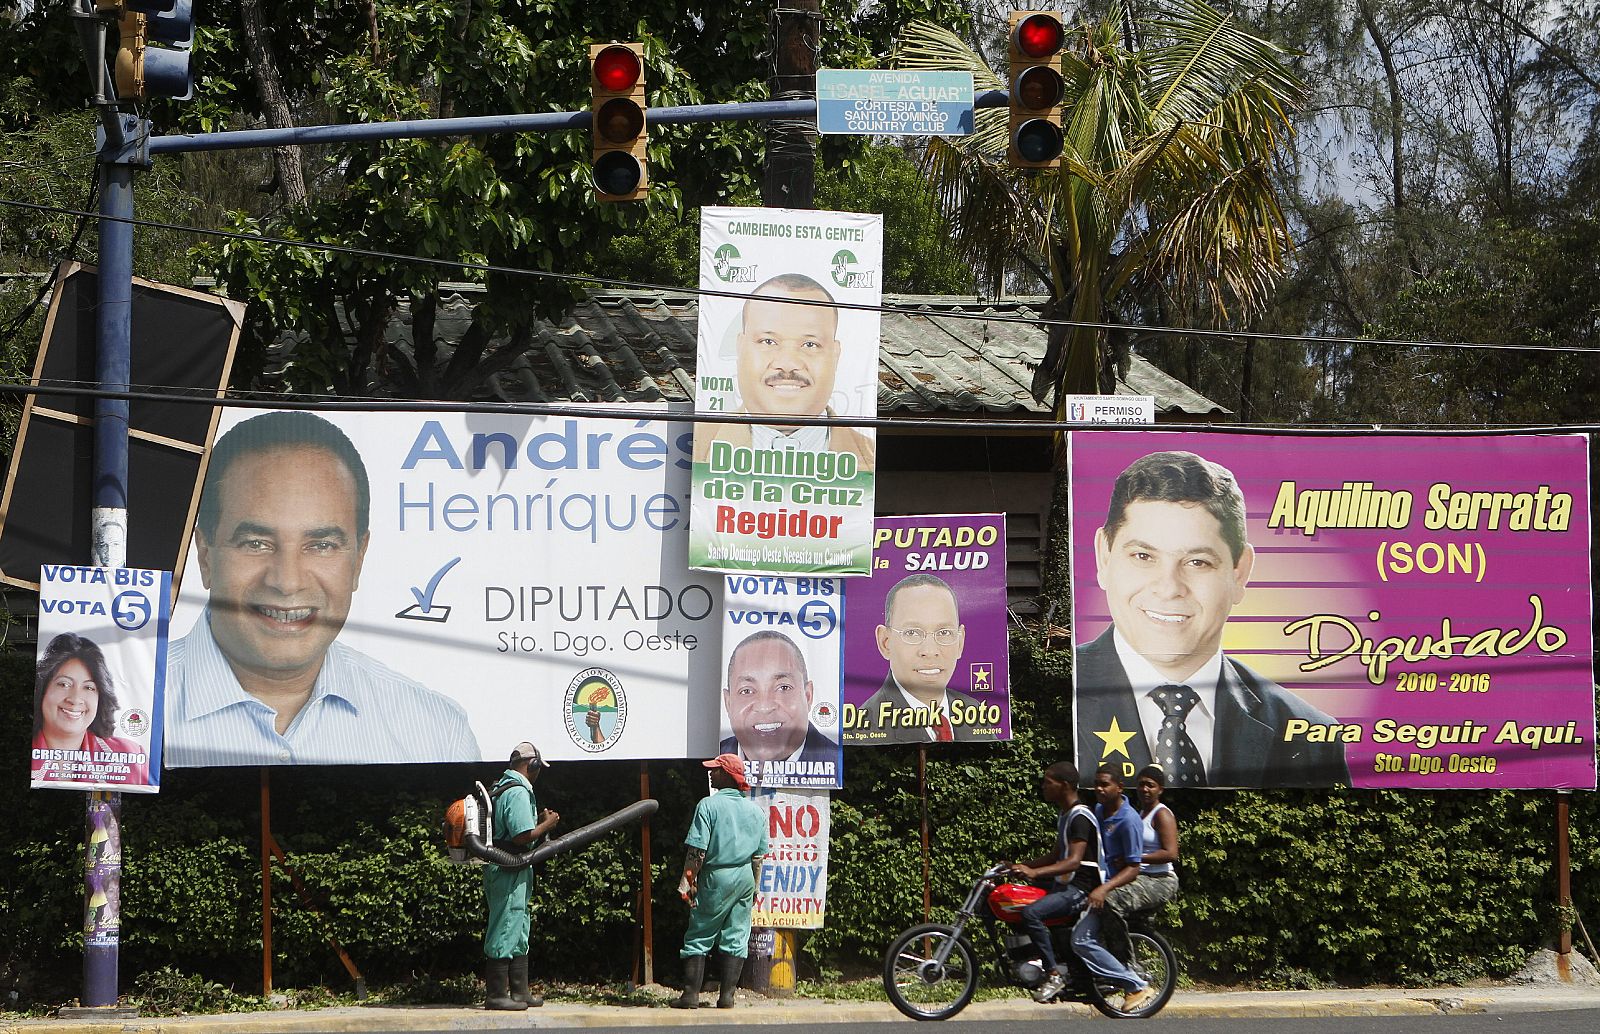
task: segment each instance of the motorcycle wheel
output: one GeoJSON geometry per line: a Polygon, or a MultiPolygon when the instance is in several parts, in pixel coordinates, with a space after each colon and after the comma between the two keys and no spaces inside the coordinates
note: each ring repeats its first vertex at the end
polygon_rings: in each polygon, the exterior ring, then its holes
{"type": "Polygon", "coordinates": [[[977,990],[978,975],[971,948],[949,925],[925,924],[907,929],[892,942],[885,956],[883,975],[884,988],[889,999],[902,1014],[917,1020],[942,1020],[958,1014],[970,1001],[977,990]],[[941,965],[936,958],[947,946],[949,955],[941,965]]]}
{"type": "Polygon", "coordinates": [[[1176,957],[1170,945],[1162,935],[1153,931],[1145,932],[1129,931],[1128,938],[1132,948],[1132,957],[1128,964],[1130,968],[1157,989],[1157,994],[1137,1010],[1128,1011],[1120,1007],[1126,993],[1120,988],[1097,977],[1091,984],[1094,1007],[1106,1016],[1114,1018],[1148,1018],[1159,1012],[1170,999],[1175,989],[1178,969],[1176,957]]]}

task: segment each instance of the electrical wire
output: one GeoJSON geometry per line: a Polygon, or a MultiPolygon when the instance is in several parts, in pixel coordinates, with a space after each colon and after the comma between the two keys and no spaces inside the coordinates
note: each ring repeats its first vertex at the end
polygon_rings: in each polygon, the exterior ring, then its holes
{"type": "MultiPolygon", "coordinates": [[[[793,298],[785,304],[814,305],[836,309],[959,320],[1128,332],[1143,335],[1171,335],[1248,342],[1530,352],[1545,354],[1600,354],[1600,347],[1481,342],[1420,341],[1297,334],[1281,332],[1243,331],[1132,324],[948,310],[931,311],[919,306],[875,305],[793,298]]],[[[0,206],[113,220],[147,228],[367,258],[583,284],[596,284],[609,288],[745,300],[749,292],[680,287],[587,274],[559,272],[454,259],[437,258],[342,245],[191,226],[133,217],[114,217],[57,206],[0,197],[0,206]]]]}
{"type": "MultiPolygon", "coordinates": [[[[6,349],[54,286],[54,277],[46,277],[33,298],[0,329],[0,350],[6,349]]],[[[90,212],[80,212],[72,238],[55,264],[74,255],[87,228],[90,212]]],[[[82,208],[87,211],[93,206],[98,196],[99,182],[98,167],[91,177],[90,187],[82,208]]]]}
{"type": "MultiPolygon", "coordinates": [[[[680,423],[768,424],[771,416],[693,411],[687,404],[633,403],[627,404],[442,401],[311,396],[260,392],[242,392],[219,396],[205,389],[136,385],[125,391],[84,386],[87,382],[43,381],[36,383],[0,382],[0,395],[108,399],[150,403],[172,403],[246,409],[288,409],[323,412],[481,413],[638,421],[649,407],[658,407],[663,420],[680,423]]],[[[1296,436],[1300,437],[1367,436],[1479,437],[1509,434],[1567,434],[1600,432],[1600,424],[1564,425],[1506,424],[1500,425],[1406,426],[1345,423],[1339,426],[1308,427],[1303,421],[1291,424],[1221,425],[1206,423],[1167,423],[1156,425],[1088,425],[1078,422],[1033,418],[1007,418],[784,416],[786,423],[801,426],[872,428],[911,434],[920,431],[1049,432],[1083,430],[1134,432],[1202,431],[1224,434],[1296,436]]]]}

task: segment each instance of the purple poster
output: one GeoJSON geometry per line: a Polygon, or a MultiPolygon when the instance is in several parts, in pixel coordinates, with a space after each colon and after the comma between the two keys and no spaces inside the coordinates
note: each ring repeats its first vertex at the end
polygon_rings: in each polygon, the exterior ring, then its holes
{"type": "Polygon", "coordinates": [[[845,634],[844,743],[863,744],[994,741],[1011,739],[1005,571],[1005,519],[1003,514],[877,517],[871,578],[848,579],[845,590],[850,621],[845,634]]]}
{"type": "Polygon", "coordinates": [[[1596,787],[1587,446],[1580,435],[1464,437],[1345,436],[1324,438],[1186,433],[1073,432],[1070,436],[1076,735],[1080,768],[1115,764],[1128,778],[1155,761],[1171,786],[1279,786],[1592,788],[1596,787]]]}

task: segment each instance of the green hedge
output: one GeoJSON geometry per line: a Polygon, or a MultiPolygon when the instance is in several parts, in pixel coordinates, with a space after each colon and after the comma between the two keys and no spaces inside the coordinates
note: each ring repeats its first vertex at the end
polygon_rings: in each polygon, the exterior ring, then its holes
{"type": "MultiPolygon", "coordinates": [[[[1287,986],[1341,983],[1450,981],[1509,972],[1556,933],[1553,857],[1554,795],[1548,792],[1192,792],[1170,794],[1183,829],[1182,897],[1167,923],[1196,977],[1287,986]]],[[[334,934],[373,983],[446,981],[477,968],[483,911],[476,871],[445,862],[435,830],[446,803],[497,766],[273,770],[273,827],[317,907],[305,906],[281,871],[274,883],[275,981],[281,985],[347,982],[325,936],[334,934]]],[[[159,797],[124,796],[123,987],[165,966],[249,991],[260,987],[259,776],[252,770],[168,771],[159,797]]],[[[1068,657],[1021,636],[1013,651],[1016,740],[1004,745],[955,745],[930,754],[928,770],[934,912],[948,915],[978,869],[991,859],[1037,854],[1051,842],[1052,814],[1037,798],[1038,771],[1069,752],[1068,657]]],[[[81,943],[81,794],[27,790],[26,731],[31,728],[31,659],[0,656],[1,716],[9,744],[0,759],[0,997],[15,989],[23,1003],[65,1001],[77,992],[81,943]]],[[[890,936],[921,916],[920,816],[914,747],[847,750],[848,787],[834,796],[827,928],[806,937],[803,963],[815,972],[863,975],[873,970],[890,936]]],[[[618,981],[630,977],[636,953],[641,839],[631,830],[549,863],[538,878],[534,970],[544,978],[618,981]]],[[[650,764],[651,792],[662,802],[652,830],[657,978],[673,980],[685,915],[674,891],[688,817],[705,786],[699,770],[687,761],[650,764]]],[[[540,784],[540,802],[559,809],[569,830],[637,799],[640,766],[635,761],[556,765],[540,784]]],[[[1572,795],[1572,860],[1578,911],[1600,927],[1600,893],[1586,875],[1600,868],[1596,795],[1572,795]]]]}

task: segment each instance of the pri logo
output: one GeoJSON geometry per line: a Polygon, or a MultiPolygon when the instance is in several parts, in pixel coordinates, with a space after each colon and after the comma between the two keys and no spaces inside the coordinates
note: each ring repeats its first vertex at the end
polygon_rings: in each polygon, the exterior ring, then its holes
{"type": "Polygon", "coordinates": [[[836,285],[842,288],[852,288],[869,289],[874,286],[876,273],[872,271],[855,272],[851,268],[859,263],[851,250],[841,249],[832,258],[831,276],[836,285]]]}
{"type": "Polygon", "coordinates": [[[715,252],[713,258],[713,271],[716,277],[725,283],[754,283],[756,278],[756,266],[752,264],[739,264],[738,260],[742,257],[737,247],[730,243],[720,246],[715,252]]]}
{"type": "Polygon", "coordinates": [[[621,738],[627,718],[627,701],[620,681],[609,669],[592,667],[580,671],[570,682],[564,697],[564,719],[569,736],[580,749],[590,753],[601,753],[611,748],[621,738]]]}

